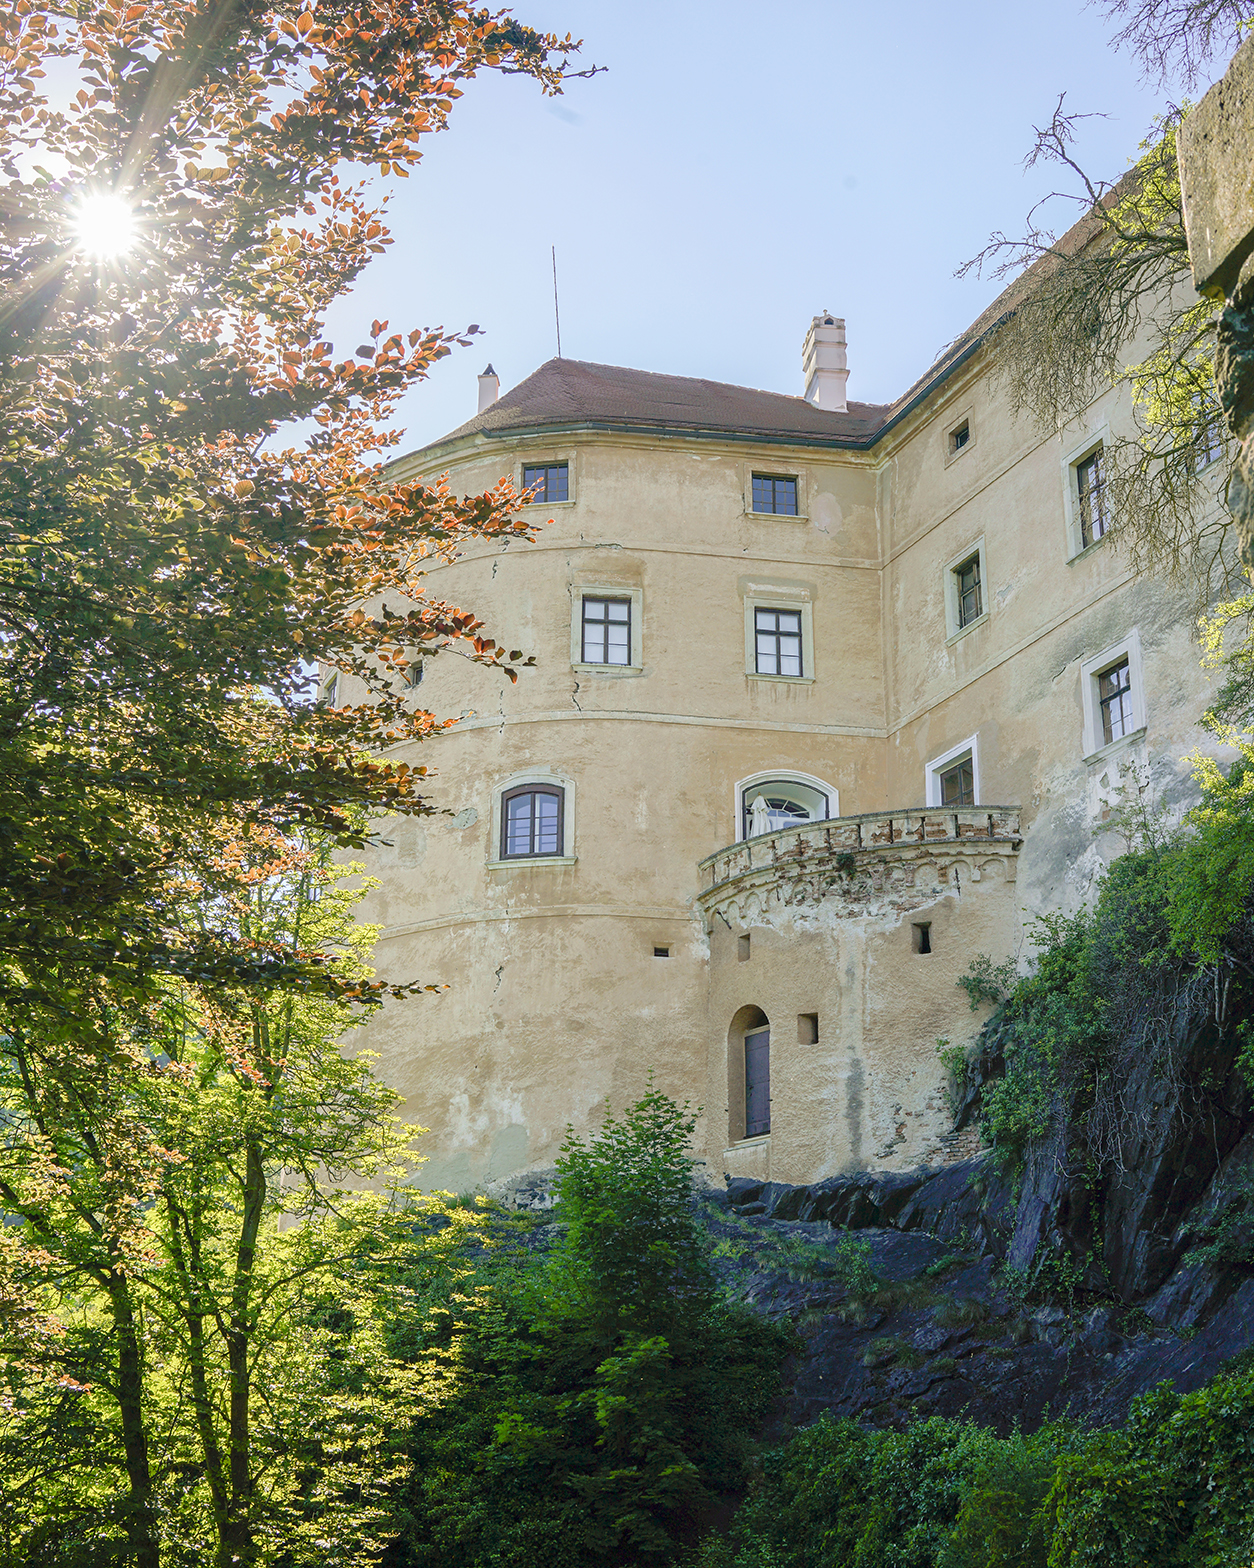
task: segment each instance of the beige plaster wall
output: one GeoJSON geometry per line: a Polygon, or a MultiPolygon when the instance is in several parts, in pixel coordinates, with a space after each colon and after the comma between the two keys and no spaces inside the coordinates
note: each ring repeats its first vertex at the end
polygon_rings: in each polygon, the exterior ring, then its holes
{"type": "MultiPolygon", "coordinates": [[[[380,881],[363,914],[383,927],[377,967],[391,978],[446,981],[445,996],[388,1005],[367,1029],[384,1077],[406,1096],[406,1115],[430,1127],[425,1185],[461,1189],[553,1160],[568,1122],[586,1131],[607,1095],[620,1107],[639,1093],[651,1068],[666,1091],[708,1107],[700,1134],[710,1168],[802,1180],[863,1163],[907,1164],[934,1151],[944,1125],[936,1037],[965,1038],[974,1024],[956,979],[976,952],[1023,954],[1025,915],[1078,903],[1119,843],[1102,831],[1124,763],[1138,764],[1163,800],[1183,804],[1192,788],[1180,757],[1194,744],[1206,690],[1182,595],[1158,583],[1133,581],[1108,543],[1068,560],[1064,459],[1085,428],[1046,441],[1010,417],[976,361],[867,453],[593,433],[468,442],[400,465],[405,477],[447,469],[458,492],[482,491],[528,462],[568,461],[574,493],[531,546],[479,547],[430,575],[429,592],[480,613],[497,639],[537,657],[515,686],[448,653],[429,662],[417,698],[438,714],[464,716],[448,735],[397,754],[436,769],[431,798],[446,814],[397,825],[368,868],[380,881]],[[925,763],[975,734],[982,800],[1023,807],[1017,881],[999,873],[934,900],[934,954],[910,952],[910,920],[898,909],[839,910],[824,900],[729,927],[699,906],[698,861],[739,838],[735,783],[763,770],[812,774],[838,790],[841,815],[923,805],[925,763]],[[493,798],[523,773],[548,773],[568,789],[575,822],[563,864],[494,866],[493,798]],[[1146,731],[1085,762],[1080,663],[1135,628],[1141,644],[1146,731]],[[745,593],[774,587],[804,596],[813,618],[812,680],[756,680],[745,671],[745,593]],[[572,609],[590,586],[640,593],[641,668],[609,675],[571,667],[572,609]],[[739,1009],[761,1007],[779,1044],[770,1144],[735,1147],[736,1062],[727,1032],[739,1009]],[[988,618],[963,636],[947,637],[943,587],[946,562],[983,537],[988,618]],[[806,517],[787,521],[745,511],[753,469],[800,475],[806,517]],[[974,438],[958,457],[948,454],[947,432],[967,417],[974,438]],[[795,1043],[800,1012],[819,1012],[818,1045],[795,1043]],[[736,935],[752,929],[752,961],[735,958],[736,935]]],[[[1090,411],[1092,429],[1126,416],[1113,394],[1090,411]]]]}

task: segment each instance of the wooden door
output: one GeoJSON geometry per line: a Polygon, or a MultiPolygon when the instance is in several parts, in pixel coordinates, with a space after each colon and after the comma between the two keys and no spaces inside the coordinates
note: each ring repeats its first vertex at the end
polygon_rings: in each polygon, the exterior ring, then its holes
{"type": "Polygon", "coordinates": [[[746,1080],[746,1137],[756,1137],[770,1132],[769,1028],[746,1034],[744,1044],[746,1080]]]}

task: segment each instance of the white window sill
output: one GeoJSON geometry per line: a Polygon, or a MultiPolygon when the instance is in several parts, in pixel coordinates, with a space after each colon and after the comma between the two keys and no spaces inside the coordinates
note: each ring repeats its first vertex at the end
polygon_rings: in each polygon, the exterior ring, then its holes
{"type": "Polygon", "coordinates": [[[1085,559],[1102,548],[1106,541],[1107,533],[1103,535],[1067,558],[1067,564],[1071,565],[1085,559]]]}
{"type": "Polygon", "coordinates": [[[736,1141],[728,1146],[725,1153],[735,1153],[769,1144],[771,1135],[768,1133],[736,1141]]]}
{"type": "Polygon", "coordinates": [[[1105,762],[1123,750],[1144,739],[1148,728],[1144,726],[1104,745],[1097,750],[1084,756],[1083,761],[1086,765],[1095,765],[1105,762]]]}
{"type": "Polygon", "coordinates": [[[535,501],[524,503],[520,510],[548,508],[559,508],[573,506],[578,498],[569,498],[562,502],[552,501],[548,502],[542,501],[535,501]]]}
{"type": "Polygon", "coordinates": [[[767,519],[789,523],[805,523],[810,521],[809,514],[799,513],[793,514],[759,511],[746,508],[744,514],[746,518],[767,519]]]}
{"type": "Polygon", "coordinates": [[[751,681],[778,683],[790,685],[807,685],[814,684],[816,678],[812,676],[798,676],[776,675],[754,671],[746,671],[746,678],[751,681]]]}
{"type": "Polygon", "coordinates": [[[645,667],[634,665],[616,665],[596,663],[572,663],[571,669],[580,676],[622,678],[639,677],[645,673],[645,667]]]}
{"type": "Polygon", "coordinates": [[[577,863],[577,857],[572,855],[560,856],[520,856],[491,860],[486,863],[488,869],[507,869],[511,870],[538,867],[571,866],[577,863]]]}
{"type": "Polygon", "coordinates": [[[989,613],[986,609],[981,615],[951,634],[946,640],[946,647],[950,646],[978,628],[986,624],[989,619],[989,613]]]}

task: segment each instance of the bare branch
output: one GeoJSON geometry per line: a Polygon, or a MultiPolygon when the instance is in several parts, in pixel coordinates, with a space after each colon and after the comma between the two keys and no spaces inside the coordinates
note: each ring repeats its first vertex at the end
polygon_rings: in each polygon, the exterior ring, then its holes
{"type": "Polygon", "coordinates": [[[1100,0],[1107,21],[1122,21],[1124,25],[1110,40],[1115,47],[1127,49],[1138,60],[1145,78],[1162,83],[1175,78],[1189,88],[1195,87],[1209,62],[1235,50],[1251,22],[1250,0],[1100,0]]]}

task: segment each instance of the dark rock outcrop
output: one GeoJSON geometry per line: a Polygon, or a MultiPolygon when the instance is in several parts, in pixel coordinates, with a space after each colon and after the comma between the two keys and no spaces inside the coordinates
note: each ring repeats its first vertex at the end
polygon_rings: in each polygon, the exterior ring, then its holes
{"type": "MultiPolygon", "coordinates": [[[[1211,1378],[1227,1358],[1254,1345],[1254,1104],[1237,1060],[1236,1034],[1182,1017],[1170,1046],[1171,1072],[1148,1054],[1119,1083],[1118,1157],[1102,1165],[1092,1157],[1079,1116],[1049,1146],[1032,1151],[1013,1186],[989,1156],[899,1173],[857,1172],[802,1186],[740,1180],[729,1182],[721,1213],[709,1212],[728,1285],[758,1309],[797,1323],[805,1348],[795,1367],[786,1420],[804,1425],[826,1409],[878,1424],[896,1424],[917,1413],[966,1414],[1000,1430],[1039,1423],[1047,1411],[1104,1423],[1121,1421],[1132,1398],[1168,1378],[1184,1393],[1211,1378]],[[878,1287],[845,1286],[850,1235],[865,1242],[878,1287]]],[[[997,1024],[985,1030],[958,1121],[978,1116],[980,1088],[1003,1070],[997,1024]]]]}

